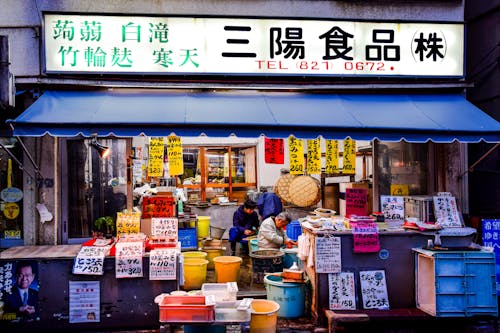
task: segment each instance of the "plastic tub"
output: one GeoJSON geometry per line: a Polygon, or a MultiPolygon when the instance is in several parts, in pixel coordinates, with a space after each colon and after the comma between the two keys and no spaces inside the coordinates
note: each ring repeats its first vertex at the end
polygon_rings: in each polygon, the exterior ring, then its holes
{"type": "Polygon", "coordinates": [[[264,283],[266,288],[267,299],[277,302],[279,306],[278,316],[285,318],[295,318],[303,316],[305,304],[305,284],[301,283],[286,283],[282,282],[283,279],[279,276],[266,275],[264,279],[264,283]]]}
{"type": "Polygon", "coordinates": [[[233,256],[220,256],[213,259],[214,263],[217,283],[230,282],[235,282],[238,280],[239,276],[240,265],[242,261],[242,258],[233,256]]]}
{"type": "Polygon", "coordinates": [[[264,277],[266,273],[281,272],[283,269],[283,259],[284,253],[278,250],[270,249],[260,250],[254,251],[249,254],[252,259],[252,280],[254,283],[258,283],[262,284],[264,281],[264,277]]]}
{"type": "Polygon", "coordinates": [[[223,256],[225,252],[226,248],[224,247],[204,247],[200,250],[208,254],[206,259],[209,261],[207,268],[209,270],[213,270],[215,267],[213,259],[216,257],[223,256]]]}
{"type": "Polygon", "coordinates": [[[284,268],[289,268],[294,264],[292,263],[296,262],[299,268],[302,268],[302,262],[298,257],[298,248],[284,248],[286,249],[281,249],[285,254],[283,258],[283,264],[284,268]]]}
{"type": "Polygon", "coordinates": [[[205,238],[210,236],[209,230],[211,218],[210,216],[198,216],[197,218],[198,222],[197,229],[198,229],[198,233],[197,234],[198,238],[205,238]]]}
{"type": "Polygon", "coordinates": [[[207,253],[200,251],[189,251],[185,252],[182,252],[183,258],[184,256],[184,261],[192,259],[206,259],[207,257],[207,253]]]}
{"type": "Polygon", "coordinates": [[[258,244],[258,239],[256,238],[252,239],[251,239],[249,243],[250,251],[251,252],[257,251],[259,249],[258,244]]]}
{"type": "Polygon", "coordinates": [[[276,301],[269,300],[253,299],[251,306],[250,333],[275,333],[277,324],[277,313],[280,309],[280,305],[276,301]]]}
{"type": "Polygon", "coordinates": [[[183,267],[184,265],[184,283],[183,290],[189,290],[200,289],[202,285],[206,280],[206,275],[208,260],[195,258],[192,258],[185,261],[183,267]]]}
{"type": "Polygon", "coordinates": [[[295,241],[297,241],[299,236],[302,234],[302,229],[299,221],[291,221],[286,227],[286,233],[288,237],[289,238],[295,241]]]}
{"type": "Polygon", "coordinates": [[[213,238],[218,240],[222,239],[223,234],[225,233],[226,229],[224,228],[213,226],[210,225],[210,236],[213,238]]]}

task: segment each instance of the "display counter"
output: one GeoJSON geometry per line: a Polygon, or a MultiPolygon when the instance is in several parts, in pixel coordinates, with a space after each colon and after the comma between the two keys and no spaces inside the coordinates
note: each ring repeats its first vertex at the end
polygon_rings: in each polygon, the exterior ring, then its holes
{"type": "MultiPolygon", "coordinates": [[[[22,261],[30,261],[35,263],[35,282],[38,292],[39,314],[38,318],[27,320],[12,320],[4,313],[0,322],[0,332],[68,332],[81,330],[96,331],[141,328],[159,328],[159,312],[158,305],[154,303],[154,298],[161,293],[167,293],[177,289],[177,280],[149,280],[149,254],[143,256],[143,278],[128,278],[116,279],[115,274],[115,257],[105,256],[103,268],[104,275],[76,275],[72,273],[74,260],[82,245],[59,245],[57,246],[24,246],[10,248],[0,253],[0,266],[4,285],[10,278],[9,265],[15,265],[22,261]],[[70,281],[93,282],[98,282],[99,310],[99,322],[88,322],[70,323],[70,281]]],[[[1,292],[5,294],[5,288],[1,292]]]]}
{"type": "MultiPolygon", "coordinates": [[[[416,231],[380,231],[378,235],[380,246],[380,251],[369,253],[353,253],[353,234],[350,230],[342,231],[325,230],[314,228],[303,223],[302,228],[304,236],[308,237],[310,241],[310,250],[315,249],[316,242],[319,237],[336,237],[340,238],[342,272],[350,272],[354,273],[356,296],[356,309],[363,309],[359,284],[359,271],[385,270],[385,275],[389,304],[389,308],[414,308],[416,303],[415,296],[415,268],[412,248],[425,247],[429,239],[434,240],[434,232],[423,233],[416,231]]],[[[329,273],[318,273],[315,266],[304,261],[303,265],[310,280],[312,289],[311,296],[311,312],[314,320],[325,325],[324,310],[329,309],[330,304],[329,295],[329,273]]],[[[474,234],[469,234],[462,236],[451,236],[441,237],[442,246],[468,246],[473,240],[474,234]]]]}

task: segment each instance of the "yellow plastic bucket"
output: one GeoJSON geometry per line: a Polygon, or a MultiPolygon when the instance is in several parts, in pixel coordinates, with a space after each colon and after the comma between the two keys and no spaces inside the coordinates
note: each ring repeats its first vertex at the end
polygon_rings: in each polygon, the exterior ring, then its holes
{"type": "Polygon", "coordinates": [[[205,238],[210,236],[209,228],[210,226],[211,217],[209,216],[199,216],[197,217],[198,221],[197,232],[198,232],[197,237],[200,238],[205,238]]]}
{"type": "Polygon", "coordinates": [[[276,331],[278,313],[280,306],[278,303],[270,300],[254,299],[251,304],[251,312],[250,329],[250,333],[275,333],[276,331]]]}
{"type": "Polygon", "coordinates": [[[186,252],[182,252],[184,259],[184,261],[192,259],[206,259],[207,257],[207,253],[200,251],[188,251],[186,252]]]}
{"type": "Polygon", "coordinates": [[[183,289],[188,290],[201,289],[202,284],[206,282],[206,274],[208,261],[205,259],[193,258],[184,261],[184,284],[183,289]]]}
{"type": "Polygon", "coordinates": [[[221,256],[213,258],[215,269],[217,283],[233,282],[237,282],[239,277],[240,265],[242,261],[242,258],[233,256],[221,256]]]}
{"type": "Polygon", "coordinates": [[[213,259],[216,257],[223,256],[226,249],[225,247],[204,247],[200,250],[208,254],[206,258],[208,261],[207,269],[212,271],[215,267],[213,259]]]}

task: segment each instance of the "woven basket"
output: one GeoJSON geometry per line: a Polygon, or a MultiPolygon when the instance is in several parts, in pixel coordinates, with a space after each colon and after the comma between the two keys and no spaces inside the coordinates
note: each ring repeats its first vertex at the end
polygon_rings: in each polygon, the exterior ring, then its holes
{"type": "Polygon", "coordinates": [[[320,185],[318,181],[314,178],[310,176],[297,176],[291,181],[289,188],[289,195],[292,203],[297,206],[302,207],[308,207],[314,205],[320,201],[320,185]]]}
{"type": "Polygon", "coordinates": [[[290,184],[295,177],[297,176],[289,174],[285,174],[280,177],[275,184],[273,190],[280,198],[282,200],[286,202],[291,202],[291,199],[289,195],[289,188],[290,184]]]}

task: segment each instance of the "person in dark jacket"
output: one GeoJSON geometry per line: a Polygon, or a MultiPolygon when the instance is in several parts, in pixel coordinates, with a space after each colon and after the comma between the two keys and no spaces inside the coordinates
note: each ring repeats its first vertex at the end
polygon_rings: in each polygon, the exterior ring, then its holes
{"type": "Polygon", "coordinates": [[[231,255],[235,255],[236,251],[236,243],[238,242],[242,244],[243,252],[248,255],[248,241],[243,239],[255,234],[259,226],[259,218],[257,212],[254,211],[257,205],[255,201],[251,200],[246,200],[243,205],[238,208],[233,215],[233,227],[229,231],[229,239],[231,246],[231,255]]]}
{"type": "Polygon", "coordinates": [[[263,221],[271,216],[276,216],[282,212],[283,208],[281,200],[275,193],[271,192],[263,192],[259,197],[257,201],[257,207],[260,215],[263,221]]]}

